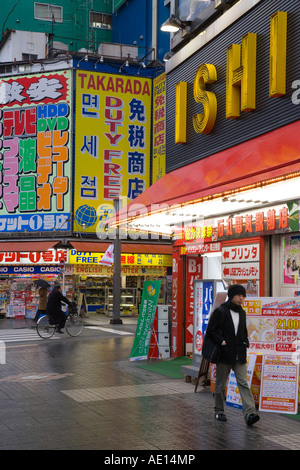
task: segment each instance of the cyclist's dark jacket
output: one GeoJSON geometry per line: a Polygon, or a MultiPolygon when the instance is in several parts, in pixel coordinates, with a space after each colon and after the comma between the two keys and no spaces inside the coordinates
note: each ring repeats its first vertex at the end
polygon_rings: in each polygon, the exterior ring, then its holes
{"type": "Polygon", "coordinates": [[[47,308],[47,314],[54,319],[58,319],[61,317],[62,311],[62,307],[61,302],[65,303],[69,305],[72,303],[64,296],[63,295],[60,290],[54,287],[54,288],[50,293],[48,297],[47,308]]]}

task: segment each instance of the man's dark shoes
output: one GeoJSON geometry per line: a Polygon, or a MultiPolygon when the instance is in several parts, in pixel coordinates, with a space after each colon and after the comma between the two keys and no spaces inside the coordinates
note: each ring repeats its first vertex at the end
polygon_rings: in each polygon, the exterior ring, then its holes
{"type": "Polygon", "coordinates": [[[258,414],[251,413],[253,414],[249,414],[246,419],[246,423],[248,426],[252,426],[254,424],[259,421],[260,418],[258,414]]]}
{"type": "Polygon", "coordinates": [[[59,327],[56,331],[57,331],[57,333],[61,334],[65,334],[64,333],[59,327]]]}
{"type": "Polygon", "coordinates": [[[226,414],[220,413],[216,413],[215,416],[216,419],[220,421],[227,421],[227,419],[225,415],[226,414]]]}

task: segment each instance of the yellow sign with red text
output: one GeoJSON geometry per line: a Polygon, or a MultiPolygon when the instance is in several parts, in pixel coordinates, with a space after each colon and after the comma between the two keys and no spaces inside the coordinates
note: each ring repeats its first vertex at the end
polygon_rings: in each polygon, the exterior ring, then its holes
{"type": "Polygon", "coordinates": [[[150,181],[151,116],[151,109],[152,87],[151,79],[85,71],[80,70],[76,75],[76,113],[75,136],[75,159],[74,210],[75,214],[74,231],[95,232],[102,227],[113,214],[113,199],[124,198],[124,205],[131,201],[149,187],[150,181]]]}

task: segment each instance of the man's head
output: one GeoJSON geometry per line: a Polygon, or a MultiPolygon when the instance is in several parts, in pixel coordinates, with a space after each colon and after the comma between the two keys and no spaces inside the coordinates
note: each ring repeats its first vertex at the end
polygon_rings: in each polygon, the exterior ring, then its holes
{"type": "Polygon", "coordinates": [[[61,286],[59,285],[61,284],[55,283],[54,288],[56,290],[60,290],[61,286]]]}
{"type": "Polygon", "coordinates": [[[237,284],[234,284],[230,286],[228,290],[228,296],[229,300],[235,304],[241,306],[243,302],[246,297],[246,292],[245,288],[241,285],[237,284]]]}

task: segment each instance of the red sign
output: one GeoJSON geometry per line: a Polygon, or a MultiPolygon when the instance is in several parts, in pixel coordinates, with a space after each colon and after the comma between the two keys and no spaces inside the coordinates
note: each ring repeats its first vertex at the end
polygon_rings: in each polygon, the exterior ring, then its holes
{"type": "Polygon", "coordinates": [[[194,281],[197,279],[202,279],[203,275],[202,263],[203,259],[202,257],[194,256],[187,256],[186,261],[186,353],[193,353],[193,322],[194,300],[194,281]]]}

